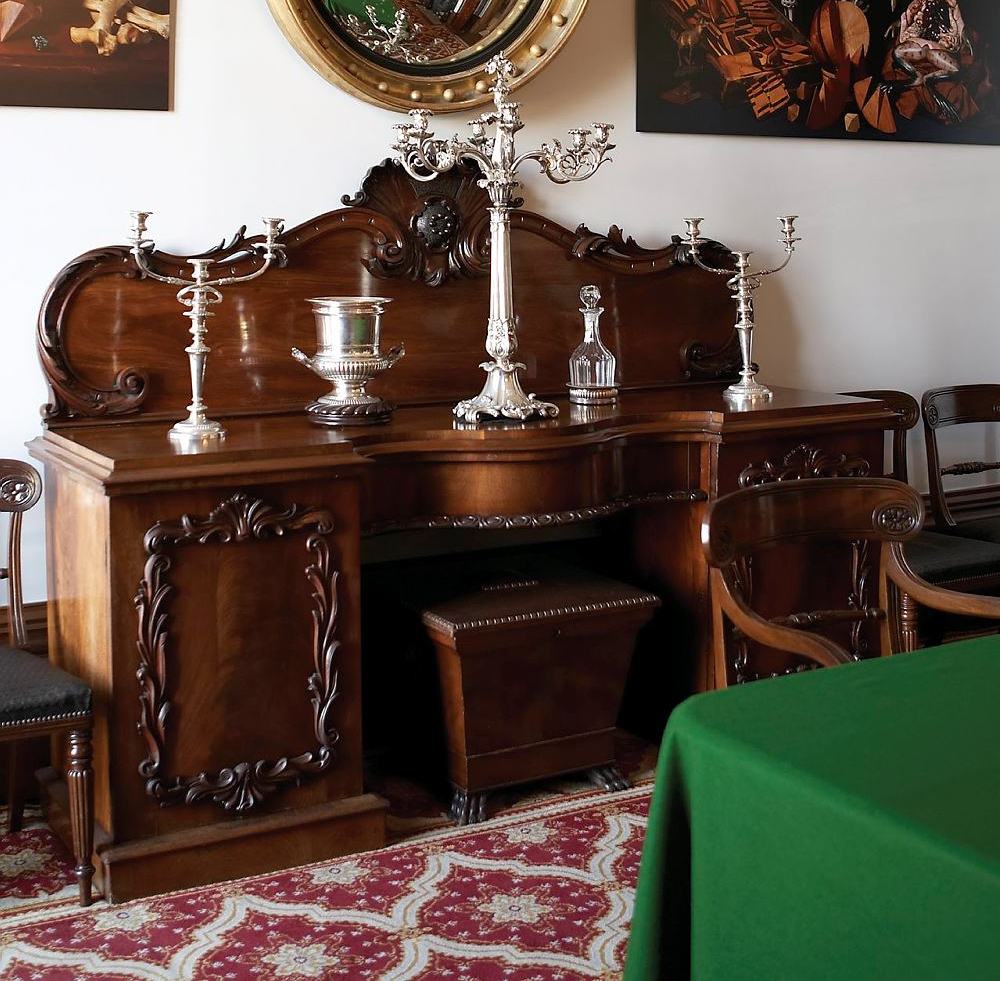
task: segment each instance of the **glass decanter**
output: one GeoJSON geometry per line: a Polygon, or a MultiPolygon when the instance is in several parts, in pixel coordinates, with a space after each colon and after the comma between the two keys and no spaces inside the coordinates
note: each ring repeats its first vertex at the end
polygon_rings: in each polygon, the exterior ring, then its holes
{"type": "Polygon", "coordinates": [[[571,403],[585,405],[605,405],[617,402],[618,390],[616,380],[616,359],[600,338],[599,323],[604,308],[599,306],[602,294],[596,285],[587,285],[580,290],[580,298],[583,305],[580,309],[584,322],[584,339],[569,359],[569,399],[571,403]]]}

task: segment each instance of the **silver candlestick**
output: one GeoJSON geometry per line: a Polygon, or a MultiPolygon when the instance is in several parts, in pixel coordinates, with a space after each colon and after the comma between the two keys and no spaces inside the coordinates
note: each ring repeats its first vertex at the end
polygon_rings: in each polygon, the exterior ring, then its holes
{"type": "Polygon", "coordinates": [[[515,134],[523,127],[518,104],[508,99],[514,66],[502,53],[490,60],[486,70],[496,78],[492,88],[495,109],[470,122],[471,137],[464,141],[456,135],[447,140],[435,140],[427,124],[432,113],[426,110],[411,110],[409,122],[396,125],[395,158],[415,180],[430,181],[466,160],[477,165],[483,175],[479,183],[490,195],[491,271],[486,349],[491,359],[481,365],[488,377],[479,396],[459,402],[453,412],[463,422],[476,423],[484,419],[523,419],[555,417],[559,408],[523,392],[517,372],[527,366],[513,360],[518,347],[511,284],[510,213],[519,183],[514,176],[522,163],[531,160],[538,162],[544,175],[557,184],[582,181],[592,176],[607,159],[613,145],[609,142],[613,125],[595,122],[591,127],[570,130],[572,144],[564,148],[560,142],[543,143],[539,149],[515,156],[515,134]],[[493,137],[487,135],[488,127],[497,126],[493,137]]]}
{"type": "Polygon", "coordinates": [[[131,252],[141,273],[153,280],[181,288],[177,294],[178,301],[188,309],[184,314],[190,321],[191,344],[185,350],[189,357],[191,379],[192,399],[187,408],[188,418],[176,423],[169,432],[171,438],[185,440],[211,438],[223,438],[226,434],[222,424],[207,418],[207,407],[202,396],[207,357],[211,349],[205,342],[208,318],[214,316],[209,307],[222,301],[221,287],[248,282],[259,277],[284,256],[284,246],[276,241],[283,230],[283,218],[264,218],[266,241],[254,246],[254,251],[264,259],[263,263],[247,275],[209,279],[209,270],[213,260],[198,257],[185,260],[194,270],[191,279],[161,275],[151,268],[147,259],[155,248],[153,241],[146,238],[147,224],[150,212],[130,211],[131,223],[129,237],[131,252]]]}
{"type": "Polygon", "coordinates": [[[740,372],[740,381],[728,387],[724,394],[737,402],[767,401],[774,393],[756,380],[757,369],[752,360],[752,346],[754,323],[754,293],[760,286],[763,279],[780,271],[787,266],[800,239],[795,237],[794,223],[798,216],[791,215],[778,218],[786,257],[781,264],[771,269],[752,271],[749,265],[751,251],[735,251],[731,253],[734,259],[734,268],[719,268],[707,265],[700,259],[699,250],[704,241],[701,237],[700,225],[704,218],[685,218],[691,258],[699,268],[712,273],[729,277],[727,284],[737,305],[738,315],[735,327],[739,341],[743,366],[740,372]]]}

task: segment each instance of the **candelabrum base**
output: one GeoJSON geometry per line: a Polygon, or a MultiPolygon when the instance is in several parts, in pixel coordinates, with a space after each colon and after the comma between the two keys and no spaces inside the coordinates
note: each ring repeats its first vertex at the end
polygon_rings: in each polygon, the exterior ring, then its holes
{"type": "Polygon", "coordinates": [[[770,400],[773,396],[773,391],[756,381],[755,377],[749,376],[730,386],[725,390],[724,395],[729,399],[739,402],[762,402],[770,400]]]}
{"type": "Polygon", "coordinates": [[[359,398],[352,400],[341,400],[334,396],[329,396],[316,400],[305,407],[310,421],[319,425],[334,427],[378,424],[388,421],[395,407],[394,404],[377,397],[365,394],[359,398]]]}
{"type": "Polygon", "coordinates": [[[199,420],[189,419],[176,423],[169,432],[170,439],[185,440],[222,439],[227,435],[223,426],[218,422],[205,419],[199,420]]]}
{"type": "Polygon", "coordinates": [[[557,417],[559,410],[556,405],[539,400],[532,394],[525,394],[516,373],[526,365],[516,363],[504,365],[494,362],[485,362],[481,366],[487,373],[487,380],[481,393],[476,398],[461,401],[453,409],[454,415],[462,421],[468,423],[507,419],[521,421],[537,418],[541,419],[557,417]]]}

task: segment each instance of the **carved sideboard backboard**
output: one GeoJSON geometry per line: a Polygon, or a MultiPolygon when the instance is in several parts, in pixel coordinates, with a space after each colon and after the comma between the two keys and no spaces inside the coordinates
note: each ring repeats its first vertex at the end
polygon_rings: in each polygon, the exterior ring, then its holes
{"type": "MultiPolygon", "coordinates": [[[[489,290],[488,200],[471,169],[460,168],[429,183],[414,182],[388,160],[370,170],[356,196],[343,198],[344,207],[305,222],[283,233],[288,262],[250,284],[226,289],[210,323],[206,397],[214,415],[294,411],[325,391],[323,383],[289,356],[294,345],[310,353],[315,349],[315,328],[307,297],[331,295],[384,295],[394,299],[384,318],[383,347],[406,343],[407,356],[371,388],[401,404],[450,403],[479,389],[489,290]]],[[[581,226],[574,232],[538,214],[518,209],[512,220],[513,274],[525,388],[547,397],[565,394],[568,357],[582,335],[578,293],[583,284],[595,282],[603,292],[602,334],[617,354],[623,388],[652,387],[734,376],[738,360],[732,328],[733,314],[724,281],[692,266],[677,237],[660,249],[643,249],[614,227],[604,236],[581,226]]],[[[39,353],[52,396],[42,412],[51,427],[86,419],[109,422],[176,417],[190,397],[187,324],[172,288],[141,278],[126,245],[96,249],[68,263],[45,295],[38,322],[39,353]]],[[[232,240],[204,254],[223,266],[245,270],[256,260],[242,231],[232,240]]],[[[158,271],[181,272],[181,258],[158,252],[151,259],[158,271]]]]}

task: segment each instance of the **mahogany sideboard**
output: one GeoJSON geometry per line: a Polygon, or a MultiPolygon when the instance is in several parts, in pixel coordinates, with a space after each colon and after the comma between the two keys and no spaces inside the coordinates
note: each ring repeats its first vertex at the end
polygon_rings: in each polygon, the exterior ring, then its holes
{"type": "MultiPolygon", "coordinates": [[[[597,560],[663,598],[664,604],[636,651],[633,714],[654,732],[683,693],[715,685],[707,570],[698,538],[705,501],[738,485],[786,477],[883,472],[884,435],[896,417],[878,401],[782,389],[766,407],[740,413],[727,406],[720,391],[737,370],[731,308],[724,283],[692,266],[677,238],[659,250],[644,250],[618,232],[569,231],[530,211],[514,214],[513,265],[527,387],[561,404],[556,420],[466,428],[452,421],[451,404],[477,390],[489,282],[485,195],[467,170],[418,186],[391,165],[379,165],[344,207],[286,231],[287,265],[228,292],[211,327],[206,397],[214,416],[227,422],[228,438],[196,450],[178,448],[165,435],[188,401],[185,324],[171,290],[141,278],[123,245],[96,250],[72,261],[54,281],[39,313],[39,350],[51,391],[44,434],[29,445],[45,466],[50,656],[94,687],[98,879],[114,901],[378,847],[384,840],[385,803],[364,789],[361,716],[362,568],[366,547],[404,537],[419,552],[423,535],[543,536],[553,529],[591,528],[597,560]],[[335,430],[314,426],[301,410],[324,386],[288,356],[292,345],[311,351],[315,331],[306,296],[376,293],[392,297],[382,343],[406,342],[407,356],[374,386],[400,406],[386,425],[335,430]],[[567,357],[580,337],[577,293],[589,281],[604,292],[606,338],[618,354],[623,392],[618,406],[570,407],[564,398],[567,357]]],[[[858,569],[834,573],[815,555],[803,552],[761,577],[760,603],[820,589],[845,597],[858,587],[858,569]]],[[[256,262],[242,234],[207,254],[235,270],[256,262]]],[[[54,773],[46,789],[57,828],[63,788],[54,773]]],[[[757,666],[764,674],[789,669],[763,651],[757,666]]],[[[152,259],[163,272],[178,268],[179,258],[157,253],[152,259]]]]}

